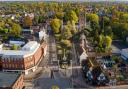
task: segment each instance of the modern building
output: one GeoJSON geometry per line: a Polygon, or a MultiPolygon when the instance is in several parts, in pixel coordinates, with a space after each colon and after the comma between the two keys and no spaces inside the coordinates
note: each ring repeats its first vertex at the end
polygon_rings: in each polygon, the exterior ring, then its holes
{"type": "Polygon", "coordinates": [[[18,73],[10,73],[4,72],[0,72],[0,89],[23,89],[24,84],[23,83],[23,75],[18,73]]]}
{"type": "Polygon", "coordinates": [[[27,74],[36,70],[37,68],[38,63],[40,62],[42,58],[46,55],[47,46],[46,43],[42,42],[44,43],[40,44],[35,41],[29,41],[28,43],[23,46],[20,50],[1,50],[0,53],[0,58],[2,65],[2,69],[3,71],[14,72],[21,72],[25,74],[27,74]]]}

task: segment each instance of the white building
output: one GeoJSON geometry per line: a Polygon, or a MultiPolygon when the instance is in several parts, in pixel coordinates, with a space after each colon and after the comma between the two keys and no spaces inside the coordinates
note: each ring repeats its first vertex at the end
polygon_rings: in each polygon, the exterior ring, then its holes
{"type": "Polygon", "coordinates": [[[82,47],[80,47],[79,50],[79,59],[80,65],[84,59],[85,60],[86,60],[88,56],[85,49],[82,47]]]}
{"type": "Polygon", "coordinates": [[[45,40],[47,36],[45,29],[43,28],[39,33],[39,40],[45,39],[43,40],[45,40]]]}

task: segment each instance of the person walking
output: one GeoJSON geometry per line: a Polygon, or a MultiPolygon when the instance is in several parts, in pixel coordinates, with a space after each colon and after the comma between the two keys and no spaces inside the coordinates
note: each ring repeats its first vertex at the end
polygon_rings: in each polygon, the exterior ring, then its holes
{"type": "Polygon", "coordinates": [[[52,71],[51,69],[51,79],[54,79],[53,69],[52,71]]]}

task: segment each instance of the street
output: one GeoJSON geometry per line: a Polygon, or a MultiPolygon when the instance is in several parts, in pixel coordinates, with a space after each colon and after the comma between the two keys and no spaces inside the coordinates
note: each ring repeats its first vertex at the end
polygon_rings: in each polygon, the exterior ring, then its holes
{"type": "MultiPolygon", "coordinates": [[[[58,65],[56,50],[56,45],[54,37],[50,36],[49,36],[48,40],[47,38],[48,42],[47,40],[48,44],[48,48],[47,53],[45,57],[41,62],[39,65],[39,67],[43,67],[44,70],[43,71],[40,77],[33,81],[34,85],[34,89],[50,89],[53,85],[57,85],[60,89],[67,89],[72,87],[71,81],[70,77],[65,77],[65,70],[61,70],[58,65]],[[58,70],[60,71],[55,71],[55,69],[58,70]],[[53,75],[52,73],[53,71],[53,75]]],[[[67,72],[71,72],[69,71],[67,70],[67,72]]]]}
{"type": "Polygon", "coordinates": [[[31,86],[31,89],[51,89],[51,87],[55,85],[59,87],[61,89],[82,89],[82,88],[86,89],[90,89],[88,85],[85,82],[84,78],[82,76],[81,67],[78,65],[77,60],[78,62],[77,57],[77,56],[74,43],[73,44],[71,51],[72,51],[72,57],[71,66],[68,68],[67,69],[63,69],[59,68],[59,66],[57,60],[56,45],[55,40],[53,36],[49,36],[47,40],[48,44],[48,47],[46,56],[43,58],[38,67],[42,67],[42,71],[40,76],[35,79],[33,79],[32,83],[29,83],[27,84],[29,88],[25,88],[28,89],[30,89],[31,86]],[[74,55],[76,56],[73,56],[74,55]]]}

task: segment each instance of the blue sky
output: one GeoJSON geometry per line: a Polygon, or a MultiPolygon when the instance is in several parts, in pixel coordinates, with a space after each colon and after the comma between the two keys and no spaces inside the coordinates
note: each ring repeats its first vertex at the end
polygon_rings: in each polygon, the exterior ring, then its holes
{"type": "Polygon", "coordinates": [[[128,1],[128,0],[0,0],[1,1],[128,1]]]}

